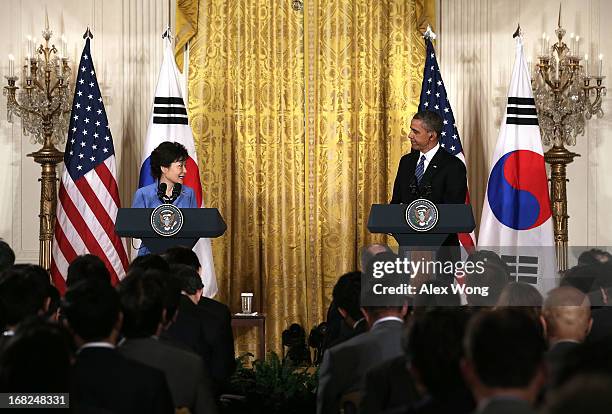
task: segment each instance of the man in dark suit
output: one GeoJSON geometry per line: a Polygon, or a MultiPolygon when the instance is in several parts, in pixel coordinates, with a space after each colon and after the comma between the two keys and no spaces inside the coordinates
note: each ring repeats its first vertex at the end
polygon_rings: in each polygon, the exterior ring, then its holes
{"type": "Polygon", "coordinates": [[[368,332],[356,336],[327,350],[324,355],[319,372],[319,382],[317,394],[317,414],[338,413],[342,396],[354,391],[358,392],[362,391],[364,378],[368,369],[386,360],[391,359],[402,354],[401,339],[403,324],[403,318],[407,311],[407,305],[402,307],[390,306],[375,306],[361,307],[370,328],[368,332]]]}
{"type": "MultiPolygon", "coordinates": [[[[164,296],[172,291],[171,285],[164,283],[170,276],[154,271],[147,272],[132,272],[121,282],[119,289],[122,311],[124,316],[122,331],[125,337],[118,349],[123,356],[160,370],[165,373],[176,409],[184,407],[189,409],[191,413],[216,413],[217,409],[213,396],[209,377],[202,360],[197,354],[183,350],[158,340],[163,327],[169,325],[173,317],[164,303],[164,296]]],[[[179,301],[180,290],[176,289],[172,293],[176,297],[172,302],[179,301]]]]}
{"type": "Polygon", "coordinates": [[[541,318],[549,345],[546,357],[549,374],[549,381],[552,385],[557,382],[559,373],[569,352],[584,341],[590,331],[593,321],[591,317],[591,306],[588,296],[574,287],[568,286],[563,286],[552,290],[548,293],[543,305],[541,318]]]}
{"type": "MultiPolygon", "coordinates": [[[[466,197],[467,187],[466,168],[461,160],[447,152],[438,142],[442,132],[443,120],[439,115],[430,111],[422,111],[416,113],[411,122],[409,138],[412,146],[412,151],[401,158],[393,189],[393,193],[391,203],[403,203],[407,204],[419,198],[425,198],[436,204],[464,204],[466,197]]],[[[444,245],[457,247],[458,241],[457,235],[450,235],[444,245]]]]}
{"type": "Polygon", "coordinates": [[[544,354],[546,346],[540,327],[532,317],[520,309],[504,308],[491,311],[483,311],[473,317],[468,326],[464,342],[465,356],[461,363],[463,374],[478,404],[477,414],[536,414],[533,405],[545,379],[544,354]]]}
{"type": "Polygon", "coordinates": [[[122,320],[118,293],[110,284],[99,280],[91,279],[81,281],[70,288],[66,294],[62,309],[66,319],[66,325],[73,334],[78,349],[73,376],[73,390],[71,394],[71,406],[74,404],[78,412],[106,412],[131,414],[138,413],[174,413],[174,407],[164,373],[156,369],[123,357],[115,348],[122,320]]]}
{"type": "Polygon", "coordinates": [[[235,368],[233,333],[227,331],[227,327],[231,322],[231,315],[220,307],[207,303],[200,305],[203,285],[197,271],[191,267],[184,265],[172,265],[170,271],[182,281],[182,293],[178,307],[178,313],[175,321],[164,334],[170,339],[184,344],[201,356],[208,370],[213,383],[215,393],[220,394],[227,386],[235,368]]]}

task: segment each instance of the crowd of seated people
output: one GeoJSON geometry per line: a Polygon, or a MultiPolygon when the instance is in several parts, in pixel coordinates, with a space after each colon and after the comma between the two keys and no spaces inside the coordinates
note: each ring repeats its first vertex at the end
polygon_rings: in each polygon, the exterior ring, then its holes
{"type": "Polygon", "coordinates": [[[0,240],[0,321],[2,328],[0,339],[0,392],[38,392],[69,393],[69,411],[81,413],[219,413],[219,395],[224,392],[235,367],[231,314],[227,306],[212,299],[201,297],[203,286],[198,272],[200,265],[194,251],[181,247],[173,248],[164,255],[144,255],[132,262],[125,278],[116,286],[112,287],[110,276],[102,261],[94,255],[79,256],[68,266],[66,295],[60,300],[58,291],[51,285],[48,273],[37,265],[14,264],[15,256],[9,245],[0,240]]]}
{"type": "MultiPolygon", "coordinates": [[[[545,414],[608,414],[612,408],[612,289],[612,261],[606,252],[596,250],[583,253],[577,265],[562,275],[558,287],[542,294],[530,284],[515,281],[505,263],[494,252],[475,252],[468,260],[487,260],[482,275],[468,275],[460,282],[468,286],[489,286],[489,296],[448,297],[415,295],[390,304],[373,304],[364,299],[362,285],[369,282],[360,271],[346,273],[336,281],[328,314],[329,332],[318,371],[317,413],[456,414],[538,413],[545,414]]],[[[61,299],[44,269],[36,265],[15,264],[15,255],[7,244],[0,240],[0,392],[43,392],[70,393],[70,411],[88,413],[223,413],[219,396],[226,391],[235,366],[231,316],[227,306],[203,296],[197,256],[187,248],[172,248],[164,254],[140,256],[131,263],[125,278],[115,287],[102,261],[94,255],[79,256],[69,265],[66,295],[61,299]]],[[[382,245],[364,251],[364,270],[372,260],[391,260],[396,256],[382,245]]],[[[418,283],[436,283],[420,277],[418,283]]]]}
{"type": "MultiPolygon", "coordinates": [[[[468,286],[489,288],[489,296],[473,295],[444,299],[437,295],[408,297],[404,308],[390,306],[372,309],[361,304],[361,311],[367,322],[367,332],[360,331],[339,340],[325,351],[320,368],[317,395],[317,413],[384,413],[388,414],[429,413],[473,413],[564,414],[609,413],[612,407],[612,306],[612,261],[609,254],[600,250],[590,250],[581,255],[578,265],[561,275],[558,287],[542,295],[533,285],[516,281],[501,258],[491,251],[474,252],[467,261],[484,261],[484,271],[477,275],[467,275],[461,282],[468,286]],[[381,321],[398,327],[381,336],[381,321]]],[[[344,330],[353,328],[356,315],[346,319],[347,311],[340,312],[336,295],[336,318],[345,323],[344,330]]],[[[346,274],[339,279],[334,292],[346,285],[346,274]]],[[[435,287],[436,280],[426,281],[435,287]]]]}

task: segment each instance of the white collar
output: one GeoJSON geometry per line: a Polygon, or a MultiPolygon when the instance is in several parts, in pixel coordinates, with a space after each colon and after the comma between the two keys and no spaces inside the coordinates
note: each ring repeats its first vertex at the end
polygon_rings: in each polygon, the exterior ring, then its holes
{"type": "Polygon", "coordinates": [[[403,323],[403,321],[401,318],[393,316],[388,316],[379,319],[374,322],[372,326],[372,329],[377,325],[383,322],[390,321],[397,321],[401,323],[403,323]]]}
{"type": "Polygon", "coordinates": [[[79,348],[77,352],[77,354],[81,352],[83,349],[88,348],[100,348],[115,349],[115,345],[112,344],[107,342],[99,341],[93,341],[95,342],[90,342],[86,343],[79,348]]]}
{"type": "Polygon", "coordinates": [[[2,334],[2,336],[13,336],[15,335],[15,331],[10,329],[5,330],[2,334]]]}
{"type": "Polygon", "coordinates": [[[365,318],[361,317],[363,318],[361,318],[354,323],[352,328],[355,329],[356,329],[357,325],[361,323],[365,318]]]}
{"type": "Polygon", "coordinates": [[[439,141],[435,146],[425,153],[421,152],[420,153],[419,159],[424,155],[426,159],[427,163],[431,162],[432,158],[434,157],[438,150],[440,146],[439,141]]]}

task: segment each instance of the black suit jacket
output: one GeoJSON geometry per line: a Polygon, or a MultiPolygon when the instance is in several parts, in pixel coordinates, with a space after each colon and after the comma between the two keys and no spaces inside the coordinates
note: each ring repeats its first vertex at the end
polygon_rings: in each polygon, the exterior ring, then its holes
{"type": "Polygon", "coordinates": [[[148,338],[126,339],[118,349],[121,354],[129,359],[135,360],[164,372],[171,392],[175,407],[184,407],[189,408],[190,412],[196,414],[202,414],[206,413],[215,414],[217,410],[213,395],[208,371],[204,369],[202,359],[196,354],[178,348],[154,338],[148,338]]]}
{"type": "Polygon", "coordinates": [[[174,406],[164,373],[156,369],[128,359],[119,354],[115,349],[99,347],[88,347],[80,350],[77,354],[73,378],[73,391],[71,398],[80,412],[104,412],[134,414],[139,413],[147,414],[152,413],[174,413],[174,406]]]}
{"type": "Polygon", "coordinates": [[[235,363],[233,337],[231,330],[231,316],[228,309],[227,314],[220,312],[221,308],[215,305],[195,305],[187,296],[182,296],[180,300],[176,320],[165,333],[167,337],[186,345],[201,356],[208,370],[213,383],[215,393],[220,393],[228,383],[235,368],[235,363]]]}
{"type": "Polygon", "coordinates": [[[410,406],[420,399],[416,386],[407,368],[407,363],[405,355],[401,355],[386,361],[370,369],[366,374],[365,381],[364,393],[362,398],[359,412],[362,414],[376,414],[399,407],[410,406]]]}
{"type": "MultiPolygon", "coordinates": [[[[467,178],[465,165],[456,157],[450,154],[440,146],[427,167],[420,184],[417,184],[415,172],[420,155],[420,151],[413,151],[401,158],[394,184],[391,204],[403,203],[408,204],[417,199],[424,198],[436,204],[463,204],[466,198],[467,188],[467,178]]],[[[455,246],[459,244],[457,234],[449,236],[444,244],[448,246],[455,246]]]]}

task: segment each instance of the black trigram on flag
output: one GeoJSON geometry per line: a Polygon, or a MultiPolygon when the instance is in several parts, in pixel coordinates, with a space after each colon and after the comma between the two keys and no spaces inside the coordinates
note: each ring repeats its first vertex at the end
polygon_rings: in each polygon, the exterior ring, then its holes
{"type": "Polygon", "coordinates": [[[534,98],[530,98],[508,97],[507,113],[506,124],[523,125],[538,125],[538,120],[534,98]]]}
{"type": "Polygon", "coordinates": [[[536,256],[524,256],[502,255],[501,259],[506,263],[510,270],[511,277],[511,281],[522,282],[537,285],[539,269],[538,270],[539,258],[536,256]]]}
{"type": "Polygon", "coordinates": [[[154,109],[153,124],[179,124],[188,125],[188,119],[186,109],[182,98],[178,97],[155,97],[154,102],[154,109]]]}

